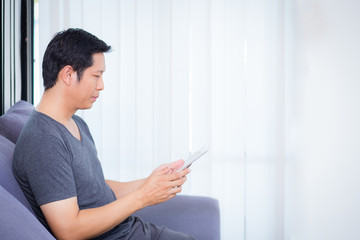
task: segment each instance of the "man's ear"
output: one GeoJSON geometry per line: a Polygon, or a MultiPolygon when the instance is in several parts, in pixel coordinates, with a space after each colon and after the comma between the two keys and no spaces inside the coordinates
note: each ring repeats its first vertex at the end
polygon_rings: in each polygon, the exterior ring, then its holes
{"type": "Polygon", "coordinates": [[[70,86],[72,84],[73,80],[76,80],[76,74],[72,67],[69,65],[67,65],[61,69],[59,73],[60,80],[64,82],[63,83],[67,86],[70,86]]]}

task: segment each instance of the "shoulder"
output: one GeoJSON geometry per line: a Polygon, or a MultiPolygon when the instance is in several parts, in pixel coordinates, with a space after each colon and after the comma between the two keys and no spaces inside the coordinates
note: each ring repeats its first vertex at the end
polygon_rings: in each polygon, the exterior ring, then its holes
{"type": "Polygon", "coordinates": [[[31,115],[29,119],[26,123],[19,137],[18,141],[16,145],[20,145],[33,142],[38,143],[47,142],[51,143],[55,141],[58,142],[63,142],[66,137],[64,134],[66,128],[53,119],[46,115],[42,113],[38,112],[34,110],[31,115]]]}
{"type": "Polygon", "coordinates": [[[29,174],[40,175],[45,171],[53,171],[50,169],[59,168],[64,165],[67,166],[72,166],[72,155],[71,151],[64,142],[59,139],[59,138],[52,135],[42,134],[37,134],[31,137],[19,139],[15,147],[13,157],[13,161],[12,163],[14,175],[19,179],[24,179],[25,176],[29,177],[29,174]]]}
{"type": "Polygon", "coordinates": [[[60,151],[62,152],[69,153],[70,151],[70,145],[67,140],[66,135],[63,130],[59,123],[47,116],[38,112],[34,111],[25,125],[19,137],[15,147],[14,154],[14,160],[17,158],[29,158],[33,156],[38,156],[42,154],[53,154],[60,151]]]}
{"type": "Polygon", "coordinates": [[[35,134],[32,136],[24,136],[23,138],[19,138],[14,150],[13,161],[36,162],[41,162],[41,159],[49,159],[54,157],[58,159],[60,155],[64,159],[68,159],[69,163],[71,159],[71,150],[68,146],[67,142],[60,138],[56,136],[47,134],[35,134]]]}
{"type": "Polygon", "coordinates": [[[42,113],[38,112],[34,110],[25,125],[19,137],[20,138],[28,138],[32,136],[36,136],[40,135],[42,136],[46,135],[53,136],[59,136],[59,133],[63,131],[63,126],[59,123],[50,117],[42,113]]]}

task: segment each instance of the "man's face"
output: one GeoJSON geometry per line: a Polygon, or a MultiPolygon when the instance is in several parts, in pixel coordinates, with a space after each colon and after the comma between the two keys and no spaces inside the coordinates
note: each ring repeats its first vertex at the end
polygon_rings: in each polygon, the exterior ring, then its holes
{"type": "Polygon", "coordinates": [[[91,108],[93,104],[99,96],[100,91],[104,89],[104,85],[102,75],[106,68],[104,54],[102,53],[93,54],[93,65],[85,70],[82,75],[81,79],[75,84],[74,88],[74,100],[77,104],[77,109],[86,109],[91,108]]]}

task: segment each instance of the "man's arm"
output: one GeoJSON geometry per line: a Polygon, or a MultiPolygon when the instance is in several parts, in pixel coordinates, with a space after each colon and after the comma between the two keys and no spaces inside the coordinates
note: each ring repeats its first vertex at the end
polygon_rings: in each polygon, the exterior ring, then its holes
{"type": "MultiPolygon", "coordinates": [[[[157,204],[169,200],[181,191],[181,186],[186,180],[186,175],[191,171],[187,169],[182,171],[169,174],[169,168],[166,167],[158,171],[155,170],[148,178],[143,180],[143,184],[128,194],[107,205],[101,207],[89,209],[79,210],[76,197],[71,198],[50,203],[40,206],[43,213],[47,221],[55,236],[59,239],[85,239],[94,237],[106,232],[122,222],[129,216],[138,210],[147,206],[157,204]]],[[[135,182],[134,186],[141,182],[135,182]]]]}
{"type": "Polygon", "coordinates": [[[117,199],[119,199],[126,195],[127,195],[139,188],[139,187],[145,183],[146,179],[142,179],[138,180],[129,182],[121,182],[110,180],[106,180],[106,182],[115,194],[117,199]]]}

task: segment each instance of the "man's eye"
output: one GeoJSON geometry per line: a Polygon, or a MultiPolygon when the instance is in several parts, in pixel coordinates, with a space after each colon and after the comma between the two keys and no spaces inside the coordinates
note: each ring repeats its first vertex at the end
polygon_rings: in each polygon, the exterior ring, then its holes
{"type": "Polygon", "coordinates": [[[101,77],[98,75],[94,75],[94,77],[99,78],[101,77]]]}

